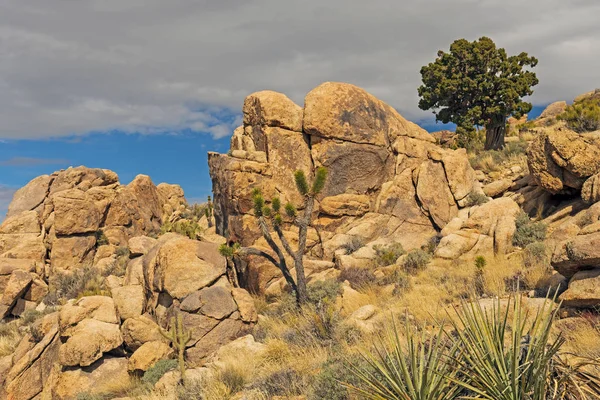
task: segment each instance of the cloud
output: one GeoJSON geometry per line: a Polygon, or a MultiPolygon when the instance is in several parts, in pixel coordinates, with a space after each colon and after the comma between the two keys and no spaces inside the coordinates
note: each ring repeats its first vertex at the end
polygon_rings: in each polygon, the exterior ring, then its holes
{"type": "Polygon", "coordinates": [[[44,158],[22,157],[14,157],[4,161],[0,161],[0,166],[27,166],[50,165],[62,165],[69,164],[69,160],[63,159],[48,159],[44,158]]]}
{"type": "Polygon", "coordinates": [[[600,60],[596,49],[600,48],[600,3],[595,0],[544,0],[533,2],[510,0],[427,0],[415,1],[375,0],[371,1],[345,0],[287,2],[276,0],[92,0],[76,2],[49,0],[28,2],[9,0],[0,5],[0,138],[35,138],[114,130],[149,133],[190,129],[209,133],[216,138],[228,135],[236,124],[235,118],[214,122],[214,116],[239,113],[244,97],[253,91],[267,89],[284,92],[301,105],[306,92],[321,82],[331,80],[351,82],[363,87],[391,104],[410,119],[430,118],[431,114],[418,110],[416,89],[420,83],[419,68],[434,58],[438,49],[447,49],[452,40],[463,37],[472,40],[486,34],[511,53],[525,51],[539,58],[538,75],[540,82],[532,99],[538,105],[563,98],[567,100],[596,86],[600,60]]]}

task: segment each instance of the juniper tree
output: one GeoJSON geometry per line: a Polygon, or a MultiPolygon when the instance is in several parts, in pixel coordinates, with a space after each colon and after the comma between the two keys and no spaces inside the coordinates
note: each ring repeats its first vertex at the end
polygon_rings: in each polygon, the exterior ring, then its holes
{"type": "Polygon", "coordinates": [[[307,302],[306,280],[303,263],[303,258],[306,248],[307,235],[314,208],[315,198],[324,188],[327,176],[327,171],[324,167],[320,167],[316,171],[312,186],[308,183],[306,176],[302,170],[295,171],[294,177],[297,190],[303,197],[302,214],[298,215],[298,207],[289,202],[283,207],[279,197],[272,198],[270,206],[267,205],[259,188],[254,188],[253,197],[254,212],[262,235],[275,254],[275,257],[264,251],[251,247],[242,247],[237,244],[232,246],[222,245],[220,249],[221,254],[227,257],[251,255],[261,256],[276,266],[282,273],[287,283],[295,293],[298,305],[307,302]],[[282,231],[284,219],[283,214],[292,220],[294,225],[298,227],[298,246],[295,252],[282,231]],[[293,259],[296,273],[295,281],[286,262],[284,251],[293,259]],[[270,231],[276,232],[283,250],[275,241],[270,231]]]}
{"type": "Polygon", "coordinates": [[[445,123],[452,122],[457,125],[457,132],[462,132],[463,137],[474,131],[474,126],[485,126],[486,130],[485,150],[498,149],[504,146],[507,118],[511,115],[517,119],[530,111],[532,104],[522,101],[522,97],[533,94],[532,87],[539,83],[535,74],[524,67],[536,67],[538,60],[523,52],[515,56],[508,56],[504,48],[498,48],[490,38],[483,37],[473,42],[462,39],[453,42],[449,52],[439,51],[436,60],[421,69],[423,85],[418,88],[418,93],[421,98],[419,108],[426,110],[433,109],[437,120],[445,123]]]}

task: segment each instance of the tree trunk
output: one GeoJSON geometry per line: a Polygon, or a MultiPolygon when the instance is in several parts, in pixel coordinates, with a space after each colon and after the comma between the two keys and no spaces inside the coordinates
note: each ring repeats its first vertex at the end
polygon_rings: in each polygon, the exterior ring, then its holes
{"type": "Polygon", "coordinates": [[[307,199],[303,218],[299,220],[299,236],[298,249],[295,257],[294,257],[296,273],[296,281],[298,292],[298,300],[299,304],[306,303],[308,299],[305,274],[303,263],[303,258],[306,247],[307,231],[312,215],[314,204],[314,197],[310,196],[307,199]]]}
{"type": "Polygon", "coordinates": [[[506,121],[506,117],[502,117],[500,118],[494,118],[486,127],[486,140],[484,150],[498,150],[505,146],[506,121]]]}

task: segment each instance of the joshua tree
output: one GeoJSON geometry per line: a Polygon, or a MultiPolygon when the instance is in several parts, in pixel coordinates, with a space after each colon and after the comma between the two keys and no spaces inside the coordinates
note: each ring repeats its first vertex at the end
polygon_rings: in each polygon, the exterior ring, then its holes
{"type": "Polygon", "coordinates": [[[181,377],[181,382],[184,382],[185,368],[185,361],[184,356],[187,343],[191,340],[191,332],[184,330],[183,323],[181,315],[177,315],[176,317],[171,318],[170,325],[170,330],[167,332],[161,329],[160,331],[163,336],[170,341],[178,353],[178,361],[181,377]]]}
{"type": "Polygon", "coordinates": [[[308,228],[311,222],[315,198],[324,188],[327,175],[327,171],[323,166],[317,169],[315,179],[310,187],[303,171],[299,170],[294,173],[296,186],[299,192],[303,197],[303,212],[300,217],[295,205],[288,203],[283,207],[283,211],[293,222],[298,228],[298,247],[295,252],[282,232],[283,217],[281,200],[275,196],[271,201],[271,206],[266,205],[260,189],[256,188],[253,193],[254,211],[261,233],[275,254],[275,258],[264,251],[250,247],[241,247],[237,245],[232,246],[222,245],[220,251],[225,257],[232,257],[236,255],[255,255],[264,257],[280,269],[286,281],[295,293],[298,305],[305,303],[307,299],[306,281],[303,263],[303,256],[305,252],[308,228]],[[294,267],[296,271],[296,281],[292,276],[286,262],[283,250],[294,260],[294,267]],[[276,233],[282,245],[283,251],[273,238],[270,227],[276,233]]]}

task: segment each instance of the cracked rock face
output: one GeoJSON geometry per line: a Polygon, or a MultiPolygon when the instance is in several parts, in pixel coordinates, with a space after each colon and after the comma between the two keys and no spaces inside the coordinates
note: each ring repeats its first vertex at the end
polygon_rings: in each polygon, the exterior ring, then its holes
{"type": "MultiPolygon", "coordinates": [[[[445,150],[437,146],[433,137],[417,125],[405,119],[390,106],[358,87],[346,83],[326,82],[307,94],[303,108],[295,104],[283,94],[272,92],[259,92],[248,96],[243,106],[244,125],[234,130],[229,155],[209,153],[209,166],[213,185],[216,227],[218,233],[245,246],[264,247],[252,208],[252,190],[259,187],[267,201],[276,196],[300,206],[301,201],[295,188],[293,174],[295,170],[303,170],[310,180],[318,166],[328,168],[328,180],[324,190],[317,199],[320,205],[314,215],[315,240],[309,243],[307,256],[323,257],[332,262],[350,239],[366,244],[375,240],[399,241],[407,250],[421,246],[457,215],[459,209],[467,206],[469,194],[483,193],[464,151],[445,150]]],[[[244,280],[248,287],[261,292],[277,279],[279,273],[264,260],[249,258],[244,280]]],[[[284,230],[293,230],[288,223],[284,230]]]]}

